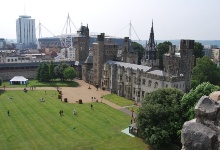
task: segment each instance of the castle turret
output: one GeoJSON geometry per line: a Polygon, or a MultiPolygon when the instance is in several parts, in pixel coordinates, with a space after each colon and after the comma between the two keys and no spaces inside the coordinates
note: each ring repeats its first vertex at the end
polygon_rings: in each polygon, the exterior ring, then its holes
{"type": "Polygon", "coordinates": [[[101,84],[102,70],[104,62],[104,39],[105,35],[106,34],[102,33],[101,34],[97,36],[97,42],[95,43],[93,43],[93,71],[94,75],[93,76],[94,84],[98,84],[100,86],[101,84]]]}
{"type": "Polygon", "coordinates": [[[134,49],[133,48],[131,44],[131,39],[130,41],[129,37],[125,37],[124,40],[124,45],[122,54],[123,62],[137,64],[138,62],[138,56],[134,49]]]}
{"type": "Polygon", "coordinates": [[[74,38],[74,44],[76,49],[75,52],[75,61],[84,62],[88,56],[89,52],[89,31],[88,24],[86,28],[86,26],[81,26],[80,28],[77,32],[77,36],[75,37],[74,38]]]}
{"type": "Polygon", "coordinates": [[[191,88],[192,68],[193,70],[194,62],[194,57],[193,53],[194,45],[194,40],[184,40],[182,39],[180,43],[180,54],[181,58],[180,67],[180,73],[184,76],[185,80],[185,84],[186,92],[189,92],[191,88]]]}

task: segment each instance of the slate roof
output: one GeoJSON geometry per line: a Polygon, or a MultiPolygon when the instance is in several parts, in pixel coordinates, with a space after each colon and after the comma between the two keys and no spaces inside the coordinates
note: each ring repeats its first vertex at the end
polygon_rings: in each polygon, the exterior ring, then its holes
{"type": "Polygon", "coordinates": [[[140,65],[128,63],[120,62],[110,60],[106,62],[106,64],[110,64],[111,65],[115,64],[119,66],[124,66],[126,68],[131,68],[135,70],[140,69],[140,70],[143,69],[143,71],[147,71],[151,69],[151,67],[147,66],[140,65]]]}
{"type": "Polygon", "coordinates": [[[152,74],[160,76],[168,76],[168,73],[161,70],[154,70],[147,73],[152,74]]]}
{"type": "Polygon", "coordinates": [[[90,54],[89,54],[84,63],[93,63],[93,56],[90,54]]]}

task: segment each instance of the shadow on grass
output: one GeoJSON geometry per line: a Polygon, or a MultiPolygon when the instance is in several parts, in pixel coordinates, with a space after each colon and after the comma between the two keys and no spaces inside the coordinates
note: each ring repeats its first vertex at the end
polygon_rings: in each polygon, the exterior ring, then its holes
{"type": "Polygon", "coordinates": [[[149,147],[151,148],[148,150],[180,150],[182,149],[178,146],[173,144],[165,144],[160,147],[158,148],[149,147]]]}

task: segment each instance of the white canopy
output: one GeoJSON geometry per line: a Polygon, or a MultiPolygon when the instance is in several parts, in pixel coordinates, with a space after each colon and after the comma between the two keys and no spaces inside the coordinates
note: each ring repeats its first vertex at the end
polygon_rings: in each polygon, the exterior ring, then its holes
{"type": "Polygon", "coordinates": [[[26,77],[20,76],[16,76],[14,77],[10,80],[10,84],[13,84],[11,85],[16,84],[27,84],[28,83],[28,79],[24,78],[26,77]]]}

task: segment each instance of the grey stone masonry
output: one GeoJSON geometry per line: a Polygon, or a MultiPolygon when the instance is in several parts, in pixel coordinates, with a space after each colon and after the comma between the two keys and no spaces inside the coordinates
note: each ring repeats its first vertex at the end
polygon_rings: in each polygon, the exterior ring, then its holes
{"type": "Polygon", "coordinates": [[[220,104],[216,101],[207,96],[202,96],[199,101],[195,107],[195,116],[196,118],[190,121],[185,122],[181,133],[181,138],[182,146],[183,144],[182,150],[219,150],[220,134],[219,122],[220,118],[220,104]]]}

